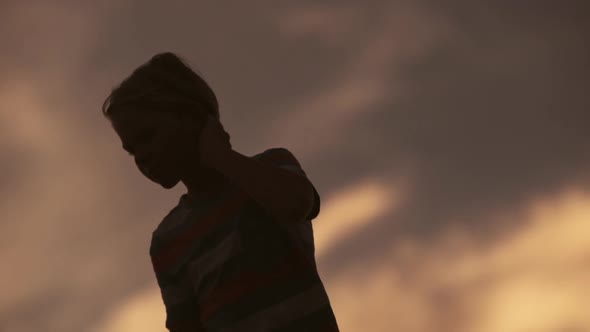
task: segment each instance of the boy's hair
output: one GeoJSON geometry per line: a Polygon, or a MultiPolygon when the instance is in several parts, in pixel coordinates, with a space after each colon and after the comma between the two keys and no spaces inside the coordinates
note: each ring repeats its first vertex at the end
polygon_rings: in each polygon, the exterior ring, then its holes
{"type": "Polygon", "coordinates": [[[183,60],[173,53],[166,52],[154,55],[148,62],[135,69],[130,76],[125,79],[118,85],[113,88],[110,94],[103,103],[102,110],[104,116],[109,119],[112,114],[129,106],[143,108],[168,111],[172,108],[177,111],[201,112],[203,111],[214,116],[219,120],[219,108],[217,98],[212,90],[202,77],[190,68],[183,60]]]}

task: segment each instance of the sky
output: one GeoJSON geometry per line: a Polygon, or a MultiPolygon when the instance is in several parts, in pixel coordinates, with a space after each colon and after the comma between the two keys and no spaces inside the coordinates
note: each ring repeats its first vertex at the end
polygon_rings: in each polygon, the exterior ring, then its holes
{"type": "Polygon", "coordinates": [[[313,222],[318,268],[342,331],[475,332],[590,332],[590,174],[590,120],[588,90],[590,75],[589,20],[586,1],[402,1],[220,1],[214,2],[133,0],[79,1],[1,1],[0,6],[0,256],[1,266],[0,331],[129,331],[164,332],[164,309],[148,254],[150,234],[186,190],[181,184],[167,191],[143,178],[99,109],[113,86],[156,53],[172,50],[184,58],[207,80],[219,99],[221,121],[231,136],[233,149],[250,156],[271,147],[285,147],[294,153],[321,196],[321,213],[313,222]]]}

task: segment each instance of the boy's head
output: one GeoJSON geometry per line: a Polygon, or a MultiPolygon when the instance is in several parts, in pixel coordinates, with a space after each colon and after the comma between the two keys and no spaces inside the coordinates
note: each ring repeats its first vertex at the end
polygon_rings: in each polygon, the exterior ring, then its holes
{"type": "Polygon", "coordinates": [[[196,148],[198,134],[208,113],[219,119],[218,103],[215,94],[206,82],[177,56],[172,53],[162,53],[154,56],[146,63],[134,70],[132,74],[115,87],[105,101],[102,108],[103,114],[111,123],[123,144],[123,148],[134,157],[137,166],[144,176],[168,189],[174,187],[185,175],[188,167],[197,167],[190,164],[190,156],[196,148]]]}

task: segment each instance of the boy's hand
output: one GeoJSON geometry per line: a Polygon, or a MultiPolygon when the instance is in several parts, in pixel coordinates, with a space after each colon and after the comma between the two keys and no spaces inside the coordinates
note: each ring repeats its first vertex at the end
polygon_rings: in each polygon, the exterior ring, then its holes
{"type": "Polygon", "coordinates": [[[213,115],[208,115],[204,119],[205,122],[198,138],[198,156],[200,163],[204,166],[211,168],[216,168],[216,166],[223,162],[232,150],[229,134],[224,129],[221,123],[213,115]]]}

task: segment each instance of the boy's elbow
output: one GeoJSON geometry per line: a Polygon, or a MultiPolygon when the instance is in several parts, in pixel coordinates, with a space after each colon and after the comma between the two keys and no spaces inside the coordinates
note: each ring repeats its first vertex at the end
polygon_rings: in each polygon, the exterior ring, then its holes
{"type": "Polygon", "coordinates": [[[292,219],[296,222],[304,221],[309,215],[313,207],[314,201],[314,190],[312,184],[306,179],[302,192],[298,201],[297,207],[294,210],[293,214],[292,219]]]}

